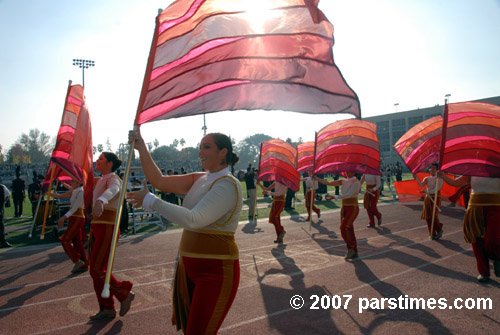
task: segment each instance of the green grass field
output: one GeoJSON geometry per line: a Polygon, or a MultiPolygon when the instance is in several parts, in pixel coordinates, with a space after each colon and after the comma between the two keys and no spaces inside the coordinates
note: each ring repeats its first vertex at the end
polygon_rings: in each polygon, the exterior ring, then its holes
{"type": "MultiPolygon", "coordinates": [[[[26,198],[24,202],[23,211],[23,217],[19,218],[14,218],[14,207],[11,199],[12,206],[5,209],[4,220],[7,233],[6,240],[14,246],[22,246],[52,243],[59,241],[50,225],[48,224],[45,231],[44,239],[40,241],[41,226],[36,227],[31,238],[28,237],[33,222],[32,213],[31,202],[26,198]]],[[[178,229],[178,226],[163,219],[163,227],[156,224],[148,224],[137,226],[136,234],[157,233],[165,230],[178,229]]],[[[257,204],[257,218],[260,219],[269,217],[270,206],[272,201],[270,197],[266,198],[262,196],[262,190],[258,187],[257,192],[258,199],[257,204]]],[[[303,194],[302,183],[301,188],[296,194],[298,200],[293,204],[294,210],[285,210],[282,215],[290,215],[307,213],[303,194]]],[[[317,207],[323,211],[340,208],[340,201],[330,201],[322,200],[315,203],[317,207]]],[[[246,184],[241,182],[244,208],[240,214],[240,221],[248,221],[248,210],[246,206],[248,204],[246,188],[246,184]]],[[[144,217],[142,222],[146,223],[156,219],[149,217],[144,217]]],[[[133,232],[132,225],[132,221],[130,218],[129,223],[129,234],[133,232]]],[[[411,174],[405,174],[402,180],[411,179],[411,174]]],[[[328,187],[328,192],[333,194],[334,187],[328,187]]],[[[390,199],[381,201],[392,201],[392,196],[390,199]]],[[[364,192],[364,186],[361,191],[364,192]]],[[[363,197],[360,195],[359,200],[363,197]]]]}

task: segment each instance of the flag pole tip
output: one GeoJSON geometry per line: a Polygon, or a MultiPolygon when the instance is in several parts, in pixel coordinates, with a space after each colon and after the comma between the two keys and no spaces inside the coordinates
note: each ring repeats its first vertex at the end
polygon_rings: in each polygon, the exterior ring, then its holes
{"type": "Polygon", "coordinates": [[[44,235],[41,235],[40,238],[40,240],[44,240],[44,235]]]}

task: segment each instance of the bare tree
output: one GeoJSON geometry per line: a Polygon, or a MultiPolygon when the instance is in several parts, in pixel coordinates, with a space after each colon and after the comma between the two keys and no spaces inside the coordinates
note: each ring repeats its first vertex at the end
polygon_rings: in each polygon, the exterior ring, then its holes
{"type": "Polygon", "coordinates": [[[50,144],[50,136],[43,132],[37,129],[31,129],[28,134],[23,133],[19,138],[16,144],[20,145],[28,157],[28,160],[32,163],[43,163],[48,161],[51,152],[53,148],[50,144]]]}

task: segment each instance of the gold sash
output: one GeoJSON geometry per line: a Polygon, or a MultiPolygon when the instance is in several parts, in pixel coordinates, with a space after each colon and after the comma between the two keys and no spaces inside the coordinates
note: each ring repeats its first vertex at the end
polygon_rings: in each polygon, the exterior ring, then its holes
{"type": "Polygon", "coordinates": [[[357,198],[353,198],[341,199],[342,201],[342,206],[358,206],[358,198],[356,197],[357,198]]]}
{"type": "Polygon", "coordinates": [[[74,217],[85,218],[84,209],[82,208],[78,208],[76,212],[72,215],[74,217]]]}
{"type": "Polygon", "coordinates": [[[180,244],[180,256],[196,258],[225,259],[238,259],[239,253],[237,245],[235,241],[233,232],[229,232],[198,230],[192,230],[184,229],[180,244]]]}
{"type": "Polygon", "coordinates": [[[92,224],[109,224],[114,225],[116,217],[117,212],[117,208],[104,208],[103,213],[98,217],[94,217],[92,221],[92,224]]]}

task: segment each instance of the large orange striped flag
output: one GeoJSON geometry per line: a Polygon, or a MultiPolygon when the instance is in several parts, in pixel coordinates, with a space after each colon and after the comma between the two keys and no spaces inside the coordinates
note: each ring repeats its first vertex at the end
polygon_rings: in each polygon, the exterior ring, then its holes
{"type": "Polygon", "coordinates": [[[480,102],[463,102],[448,104],[446,132],[444,132],[446,139],[440,169],[453,174],[500,178],[500,106],[492,104],[480,102]]]}
{"type": "Polygon", "coordinates": [[[315,142],[313,141],[297,144],[297,172],[312,172],[314,168],[314,156],[315,142]]]}
{"type": "Polygon", "coordinates": [[[382,175],[379,168],[380,162],[379,142],[376,133],[376,125],[370,122],[353,119],[347,120],[337,121],[326,126],[319,131],[316,136],[316,146],[315,167],[314,174],[352,172],[365,174],[382,175]]]}
{"type": "Polygon", "coordinates": [[[93,156],[92,135],[90,118],[84,95],[84,91],[82,85],[69,85],[60,127],[58,132],[55,149],[52,151],[51,161],[61,168],[65,173],[60,176],[67,175],[80,181],[84,185],[85,203],[86,206],[90,205],[92,200],[93,182],[93,156]]]}
{"type": "Polygon", "coordinates": [[[443,120],[441,116],[435,116],[414,126],[403,135],[393,146],[395,150],[399,155],[405,164],[413,174],[423,170],[432,163],[439,160],[439,153],[441,141],[441,136],[443,120]]]}
{"type": "Polygon", "coordinates": [[[295,192],[299,191],[300,185],[300,176],[295,167],[297,151],[292,145],[279,139],[272,139],[261,143],[261,149],[259,163],[259,171],[257,179],[263,181],[276,181],[286,186],[295,192]]]}
{"type": "Polygon", "coordinates": [[[456,174],[489,177],[500,177],[500,106],[479,102],[459,102],[445,105],[445,123],[442,116],[435,116],[416,125],[406,132],[393,146],[412,173],[424,170],[427,166],[436,161],[440,162],[440,170],[456,174]],[[441,140],[444,133],[444,141],[441,140]]]}
{"type": "Polygon", "coordinates": [[[317,6],[319,0],[177,0],[158,15],[135,124],[139,125],[147,122],[226,110],[281,110],[315,114],[322,113],[348,113],[360,118],[360,108],[358,96],[347,84],[333,60],[333,27],[317,6]]]}

